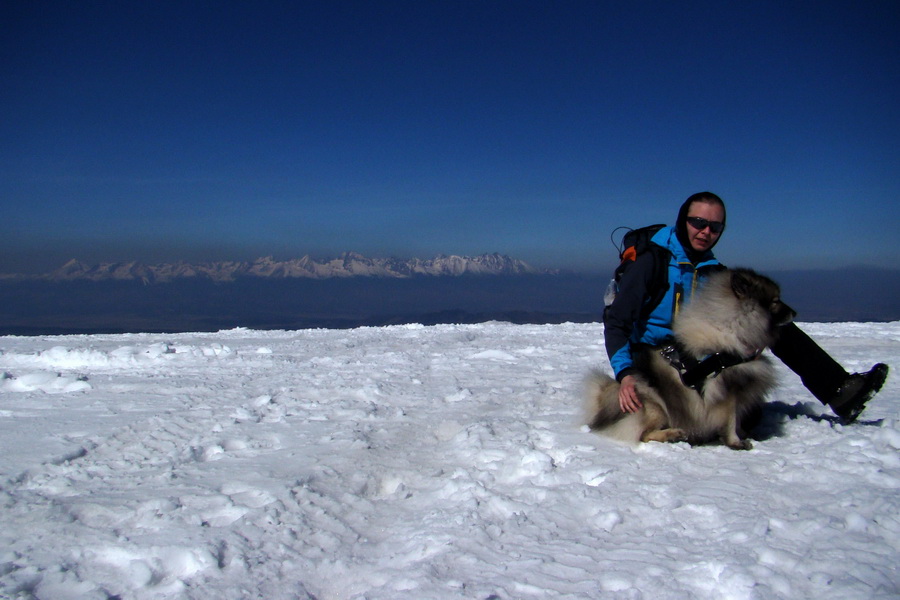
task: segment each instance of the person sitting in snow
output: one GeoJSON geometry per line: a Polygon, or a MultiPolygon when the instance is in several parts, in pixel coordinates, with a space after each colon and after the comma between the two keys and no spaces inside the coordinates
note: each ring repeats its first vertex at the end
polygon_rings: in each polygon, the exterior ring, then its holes
{"type": "MultiPolygon", "coordinates": [[[[724,202],[712,192],[702,192],[690,196],[681,207],[674,227],[663,227],[650,241],[668,251],[670,273],[679,273],[680,280],[667,282],[667,295],[649,314],[642,309],[650,299],[649,283],[653,280],[658,252],[644,252],[622,274],[615,300],[604,310],[605,344],[616,378],[620,382],[619,403],[623,412],[636,412],[643,406],[636,392],[630,346],[637,343],[659,344],[672,336],[671,323],[677,302],[688,301],[696,279],[702,280],[709,272],[723,268],[712,252],[725,228],[726,214],[724,202]],[[683,297],[675,299],[676,289],[683,297]]],[[[782,327],[777,343],[771,347],[772,353],[800,377],[804,386],[820,401],[829,407],[846,424],[852,423],[863,411],[867,402],[880,390],[888,375],[888,366],[880,362],[864,373],[849,373],[795,324],[791,323],[782,327]]]]}

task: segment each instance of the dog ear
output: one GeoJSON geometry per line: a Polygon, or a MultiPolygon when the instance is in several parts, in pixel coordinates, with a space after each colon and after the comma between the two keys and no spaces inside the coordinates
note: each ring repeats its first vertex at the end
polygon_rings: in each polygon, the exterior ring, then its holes
{"type": "Polygon", "coordinates": [[[740,299],[748,297],[751,293],[756,284],[753,278],[749,276],[749,271],[742,269],[736,269],[731,271],[731,284],[734,295],[740,299]]]}

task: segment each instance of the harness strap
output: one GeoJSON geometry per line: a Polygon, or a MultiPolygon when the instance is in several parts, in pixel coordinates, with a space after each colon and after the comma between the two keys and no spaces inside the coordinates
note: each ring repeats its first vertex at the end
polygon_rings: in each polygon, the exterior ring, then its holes
{"type": "Polygon", "coordinates": [[[676,342],[663,347],[659,350],[661,355],[668,361],[671,366],[677,370],[683,383],[701,394],[708,379],[716,377],[727,368],[753,361],[759,357],[762,349],[747,357],[733,353],[715,353],[698,360],[686,353],[676,342]]]}

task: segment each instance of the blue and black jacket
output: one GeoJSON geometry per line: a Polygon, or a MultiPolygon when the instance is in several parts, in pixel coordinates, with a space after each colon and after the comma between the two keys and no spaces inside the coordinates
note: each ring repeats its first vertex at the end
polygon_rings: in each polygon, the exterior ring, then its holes
{"type": "Polygon", "coordinates": [[[680,306],[689,299],[700,282],[711,273],[724,268],[710,251],[703,254],[696,263],[691,262],[678,238],[674,227],[664,227],[653,236],[650,242],[668,251],[668,290],[656,307],[646,306],[651,296],[649,291],[655,283],[653,279],[656,275],[655,261],[667,254],[659,252],[645,252],[637,256],[633,264],[623,273],[615,300],[604,312],[604,332],[606,349],[617,380],[621,380],[633,370],[632,344],[660,345],[673,339],[672,320],[680,306]]]}

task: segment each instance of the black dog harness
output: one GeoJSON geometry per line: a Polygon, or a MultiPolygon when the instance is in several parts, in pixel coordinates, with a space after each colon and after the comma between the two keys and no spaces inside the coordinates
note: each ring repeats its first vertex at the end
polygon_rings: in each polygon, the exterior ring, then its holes
{"type": "Polygon", "coordinates": [[[697,359],[689,355],[676,341],[659,349],[661,356],[667,360],[671,366],[677,370],[683,383],[687,386],[702,394],[705,385],[708,380],[717,376],[727,368],[756,360],[761,355],[762,349],[747,357],[732,353],[721,352],[709,355],[701,359],[697,359]]]}

